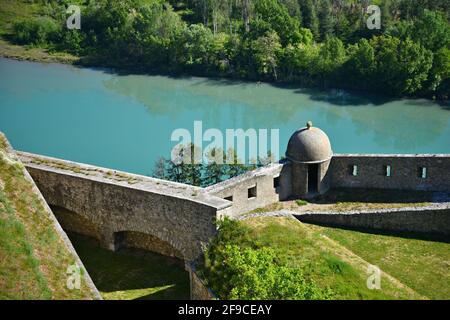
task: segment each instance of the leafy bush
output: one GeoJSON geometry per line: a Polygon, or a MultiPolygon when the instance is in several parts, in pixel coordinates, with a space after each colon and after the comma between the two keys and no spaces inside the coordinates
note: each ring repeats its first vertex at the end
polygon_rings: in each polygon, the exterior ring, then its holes
{"type": "Polygon", "coordinates": [[[219,233],[205,253],[205,262],[202,270],[214,292],[222,299],[329,299],[332,294],[330,290],[320,288],[311,280],[305,277],[301,269],[288,266],[273,249],[261,247],[249,237],[249,230],[239,222],[226,219],[219,224],[219,233]]]}
{"type": "Polygon", "coordinates": [[[84,50],[83,51],[82,43],[84,38],[82,33],[81,33],[77,30],[68,30],[63,33],[61,41],[61,48],[66,51],[76,54],[82,54],[84,50]]]}
{"type": "Polygon", "coordinates": [[[60,26],[52,19],[44,17],[46,18],[39,18],[21,21],[14,23],[13,28],[13,40],[20,44],[26,44],[43,45],[48,44],[57,40],[59,35],[60,30],[60,26]]]}

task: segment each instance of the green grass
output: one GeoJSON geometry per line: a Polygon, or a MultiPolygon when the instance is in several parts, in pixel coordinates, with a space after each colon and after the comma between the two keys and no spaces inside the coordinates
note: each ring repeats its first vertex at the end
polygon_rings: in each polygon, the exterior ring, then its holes
{"type": "Polygon", "coordinates": [[[120,250],[119,252],[114,252],[101,248],[95,240],[72,233],[69,236],[76,250],[93,280],[96,286],[100,291],[104,299],[122,300],[141,299],[146,299],[150,300],[159,299],[189,299],[189,274],[184,270],[184,266],[181,261],[160,255],[139,250],[129,249],[120,250]]]}
{"type": "Polygon", "coordinates": [[[16,21],[21,20],[32,17],[38,14],[43,8],[42,4],[34,3],[30,3],[29,1],[17,0],[0,0],[0,35],[7,34],[11,32],[12,23],[16,21]]]}
{"type": "Polygon", "coordinates": [[[329,228],[314,226],[309,226],[313,229],[325,235],[341,244],[370,263],[378,266],[383,270],[396,278],[417,292],[431,299],[450,299],[450,244],[445,242],[410,239],[387,235],[379,235],[333,228],[329,228]]]}
{"type": "Polygon", "coordinates": [[[33,249],[28,241],[25,228],[23,224],[16,216],[14,206],[7,198],[3,190],[0,190],[0,264],[0,281],[1,285],[0,294],[0,299],[47,299],[51,298],[51,293],[46,280],[39,268],[39,262],[33,254],[33,249]]]}
{"type": "MultiPolygon", "coordinates": [[[[251,228],[250,236],[259,247],[269,247],[275,250],[282,258],[285,264],[301,268],[307,277],[311,278],[320,286],[324,288],[329,287],[334,293],[333,299],[415,299],[426,298],[394,280],[382,276],[381,290],[371,290],[367,288],[367,273],[368,263],[358,256],[347,250],[347,248],[325,237],[323,231],[289,218],[253,218],[242,221],[245,225],[251,228]]],[[[439,278],[432,281],[438,282],[439,278]]],[[[405,253],[405,260],[408,255],[405,253]]]]}
{"type": "Polygon", "coordinates": [[[6,148],[7,144],[2,135],[0,135],[0,299],[92,299],[93,295],[83,280],[81,290],[71,290],[66,287],[67,278],[66,269],[76,262],[75,257],[69,250],[57,232],[49,214],[38,196],[34,191],[32,182],[25,177],[23,167],[6,148]]]}
{"type": "Polygon", "coordinates": [[[44,4],[37,2],[33,2],[22,0],[0,0],[0,56],[21,60],[26,60],[44,62],[55,62],[71,64],[77,62],[80,58],[71,54],[63,52],[49,52],[48,48],[43,48],[36,46],[22,46],[13,44],[9,40],[12,33],[12,27],[14,22],[20,21],[36,17],[41,17],[48,14],[48,10],[44,4]]]}
{"type": "Polygon", "coordinates": [[[308,202],[304,200],[295,200],[295,203],[299,206],[303,206],[308,204],[308,202]]]}
{"type": "Polygon", "coordinates": [[[332,210],[343,211],[363,209],[396,208],[425,206],[431,204],[433,197],[433,192],[405,190],[388,190],[366,189],[362,189],[336,188],[338,189],[333,189],[315,199],[314,203],[321,204],[333,204],[332,210]]]}

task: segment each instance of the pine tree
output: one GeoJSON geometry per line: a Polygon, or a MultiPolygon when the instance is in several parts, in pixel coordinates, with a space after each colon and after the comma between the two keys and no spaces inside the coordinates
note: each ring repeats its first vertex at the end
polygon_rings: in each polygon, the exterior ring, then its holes
{"type": "Polygon", "coordinates": [[[155,162],[153,171],[152,176],[159,179],[166,179],[166,166],[167,160],[163,157],[159,157],[155,162]]]}
{"type": "Polygon", "coordinates": [[[302,26],[307,28],[310,29],[315,39],[319,39],[319,23],[317,17],[317,15],[314,2],[313,0],[299,0],[300,6],[301,6],[302,18],[302,26]]]}
{"type": "Polygon", "coordinates": [[[321,41],[325,40],[326,37],[334,35],[334,25],[332,13],[332,5],[330,0],[321,0],[319,6],[318,13],[319,25],[320,37],[321,41]]]}
{"type": "Polygon", "coordinates": [[[208,155],[207,154],[208,162],[204,168],[204,172],[202,184],[204,186],[209,186],[223,181],[224,177],[226,173],[225,155],[222,149],[213,148],[210,151],[208,155]]]}

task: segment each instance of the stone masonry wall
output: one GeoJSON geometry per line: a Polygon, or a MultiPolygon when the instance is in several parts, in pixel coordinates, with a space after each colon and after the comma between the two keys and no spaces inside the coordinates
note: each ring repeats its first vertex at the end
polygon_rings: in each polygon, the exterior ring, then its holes
{"type": "Polygon", "coordinates": [[[325,212],[294,214],[301,222],[320,224],[330,226],[346,227],[360,229],[372,229],[397,232],[411,232],[450,235],[450,207],[446,206],[440,208],[431,207],[429,208],[408,208],[384,209],[341,213],[343,212],[325,212]]]}
{"type": "Polygon", "coordinates": [[[338,154],[333,156],[330,167],[331,173],[331,187],[367,188],[388,189],[411,190],[442,191],[450,192],[450,155],[369,155],[338,154]],[[420,178],[420,167],[425,167],[427,172],[427,178],[420,178]],[[358,170],[357,177],[351,174],[353,164],[357,166],[358,170]],[[391,165],[391,177],[386,177],[386,166],[391,165]]]}
{"type": "Polygon", "coordinates": [[[236,177],[206,188],[206,192],[212,195],[231,201],[232,205],[227,214],[233,216],[272,204],[286,198],[290,195],[290,166],[283,164],[272,164],[246,173],[236,177]],[[248,193],[250,188],[256,188],[256,194],[253,196],[248,193]],[[274,180],[278,178],[277,182],[274,180]]]}
{"type": "Polygon", "coordinates": [[[211,290],[207,287],[205,283],[197,274],[195,270],[192,266],[186,266],[187,271],[188,269],[190,280],[190,299],[193,300],[213,300],[217,299],[211,290]]]}
{"type": "Polygon", "coordinates": [[[177,184],[173,184],[155,179],[123,173],[109,172],[104,173],[102,168],[62,161],[55,161],[51,158],[21,153],[21,158],[36,183],[49,204],[70,210],[84,217],[98,227],[100,233],[100,241],[105,247],[114,250],[116,246],[116,233],[127,231],[139,232],[151,235],[165,242],[181,253],[186,260],[194,260],[201,252],[202,248],[216,233],[215,221],[218,215],[229,206],[228,202],[219,198],[204,194],[197,188],[177,184]]]}

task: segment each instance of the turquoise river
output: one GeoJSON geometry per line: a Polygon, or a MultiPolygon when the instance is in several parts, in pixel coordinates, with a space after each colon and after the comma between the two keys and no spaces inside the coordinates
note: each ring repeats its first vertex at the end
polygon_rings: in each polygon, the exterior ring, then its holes
{"type": "Polygon", "coordinates": [[[335,153],[450,153],[450,106],[425,100],[389,99],[371,96],[350,94],[339,90],[317,91],[261,84],[202,78],[174,78],[163,76],[121,75],[102,70],[86,69],[66,65],[23,62],[0,58],[0,131],[4,132],[15,149],[147,175],[151,174],[156,159],[160,156],[170,157],[170,151],[176,143],[171,141],[171,134],[175,129],[184,128],[193,133],[194,121],[201,119],[204,131],[209,128],[216,128],[225,133],[225,129],[279,129],[279,154],[283,156],[290,134],[310,120],[329,135],[335,153]]]}

